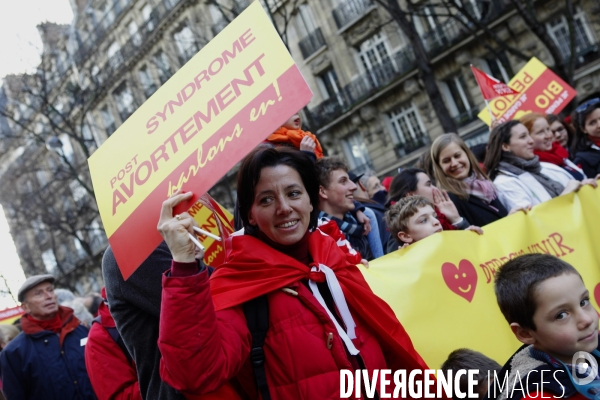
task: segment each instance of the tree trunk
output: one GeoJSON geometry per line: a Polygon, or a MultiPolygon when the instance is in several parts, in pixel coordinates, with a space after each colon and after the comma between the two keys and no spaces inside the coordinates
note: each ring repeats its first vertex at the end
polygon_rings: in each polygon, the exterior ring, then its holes
{"type": "Polygon", "coordinates": [[[416,64],[420,75],[424,83],[426,92],[436,115],[445,133],[446,132],[457,132],[457,126],[454,120],[451,116],[444,102],[440,91],[434,76],[431,61],[424,47],[422,40],[417,31],[412,21],[407,17],[407,13],[402,10],[396,0],[375,0],[384,7],[399,26],[411,44],[415,54],[416,64]]]}

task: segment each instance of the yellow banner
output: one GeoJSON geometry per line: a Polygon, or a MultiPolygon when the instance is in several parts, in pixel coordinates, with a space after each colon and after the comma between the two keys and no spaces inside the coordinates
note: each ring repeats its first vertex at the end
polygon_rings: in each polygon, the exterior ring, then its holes
{"type": "Polygon", "coordinates": [[[361,269],[372,290],[390,305],[409,334],[416,348],[431,368],[439,368],[451,351],[460,348],[469,348],[483,353],[503,365],[519,346],[497,305],[493,285],[493,274],[505,262],[519,255],[531,253],[545,253],[554,255],[573,265],[581,274],[592,298],[592,303],[599,311],[600,289],[600,190],[586,186],[577,193],[559,197],[535,207],[526,215],[521,212],[502,219],[483,228],[484,234],[480,236],[471,231],[448,231],[439,233],[370,263],[370,269],[361,269]]]}

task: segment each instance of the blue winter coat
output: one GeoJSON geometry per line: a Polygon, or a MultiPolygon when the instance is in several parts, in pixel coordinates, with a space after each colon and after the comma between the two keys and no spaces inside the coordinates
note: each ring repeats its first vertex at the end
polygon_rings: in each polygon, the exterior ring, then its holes
{"type": "Polygon", "coordinates": [[[80,324],[75,330],[65,336],[62,350],[59,344],[59,337],[56,333],[49,331],[43,331],[33,334],[26,334],[22,332],[10,342],[0,354],[0,371],[4,394],[8,400],[54,400],[97,400],[89,380],[85,364],[84,353],[85,348],[80,341],[88,336],[88,329],[80,324]]]}

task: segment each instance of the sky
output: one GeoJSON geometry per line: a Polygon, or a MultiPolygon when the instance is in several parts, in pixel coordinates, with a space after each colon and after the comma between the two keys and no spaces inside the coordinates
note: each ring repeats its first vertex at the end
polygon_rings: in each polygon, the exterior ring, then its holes
{"type": "Polygon", "coordinates": [[[39,62],[39,54],[41,50],[41,41],[36,26],[41,23],[46,21],[66,24],[70,24],[73,18],[73,14],[68,0],[0,0],[0,52],[3,56],[0,62],[0,79],[9,74],[28,72],[32,72],[39,62]]]}
{"type": "MultiPolygon", "coordinates": [[[[71,23],[73,16],[69,0],[0,0],[0,53],[2,57],[0,64],[0,79],[9,74],[15,74],[34,71],[39,62],[39,55],[41,51],[41,41],[36,26],[45,21],[67,24],[71,23]]],[[[25,279],[8,226],[2,207],[0,205],[0,253],[2,257],[0,264],[0,274],[6,278],[8,283],[15,295],[25,279]]],[[[16,305],[12,297],[0,295],[0,310],[16,305]]],[[[5,286],[0,275],[0,290],[5,286]]]]}

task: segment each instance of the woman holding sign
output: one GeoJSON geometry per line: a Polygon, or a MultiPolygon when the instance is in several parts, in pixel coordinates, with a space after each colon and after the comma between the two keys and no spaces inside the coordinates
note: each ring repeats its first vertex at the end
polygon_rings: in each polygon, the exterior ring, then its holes
{"type": "Polygon", "coordinates": [[[173,255],[172,269],[164,276],[159,345],[162,354],[161,375],[164,380],[185,394],[193,395],[212,392],[235,377],[242,390],[254,398],[258,390],[263,399],[289,399],[340,398],[340,369],[368,369],[371,376],[374,369],[384,368],[413,370],[427,368],[389,306],[372,293],[357,267],[357,253],[316,228],[318,188],[313,161],[299,151],[286,148],[257,148],[243,160],[238,176],[238,195],[244,234],[235,234],[226,241],[226,262],[217,268],[209,281],[206,271],[200,270],[194,260],[194,245],[189,237],[196,222],[186,213],[173,216],[173,207],[191,197],[191,193],[178,193],[164,202],[158,227],[173,255]]]}
{"type": "Polygon", "coordinates": [[[500,198],[505,207],[509,208],[518,207],[530,207],[551,199],[552,198],[579,190],[584,183],[597,187],[595,180],[587,179],[581,182],[573,179],[569,179],[570,175],[554,164],[540,162],[539,157],[534,154],[534,139],[530,136],[528,128],[516,119],[496,126],[491,132],[485,162],[485,166],[498,190],[500,198]]]}
{"type": "Polygon", "coordinates": [[[470,224],[482,227],[507,215],[507,211],[498,198],[496,188],[481,169],[474,155],[461,138],[455,134],[443,134],[433,142],[431,149],[431,155],[435,178],[440,189],[446,190],[461,216],[465,218],[470,224]]]}

